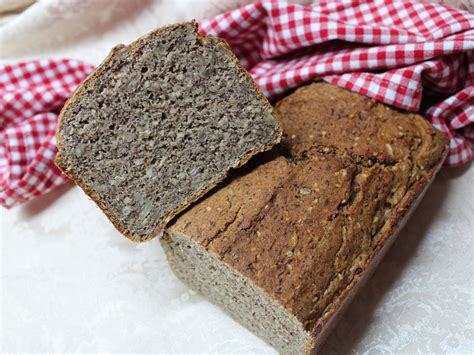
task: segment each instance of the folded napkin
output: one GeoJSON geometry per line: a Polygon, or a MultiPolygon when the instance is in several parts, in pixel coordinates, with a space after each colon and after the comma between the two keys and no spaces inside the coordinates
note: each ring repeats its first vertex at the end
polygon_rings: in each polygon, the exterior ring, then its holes
{"type": "MultiPolygon", "coordinates": [[[[458,167],[474,157],[474,15],[464,11],[433,4],[401,1],[368,3],[350,0],[324,1],[306,7],[272,0],[264,0],[199,23],[203,34],[212,34],[225,39],[269,99],[276,99],[289,89],[318,78],[401,109],[421,113],[450,139],[450,151],[445,165],[458,167]]],[[[90,66],[72,59],[35,61],[4,66],[0,70],[0,204],[8,208],[42,194],[63,183],[67,180],[53,164],[56,149],[54,135],[59,111],[76,86],[94,69],[90,66]]]]}

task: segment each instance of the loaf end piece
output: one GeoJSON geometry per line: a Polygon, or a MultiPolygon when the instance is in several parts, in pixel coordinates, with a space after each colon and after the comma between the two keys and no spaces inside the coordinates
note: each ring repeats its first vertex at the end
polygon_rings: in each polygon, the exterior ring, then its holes
{"type": "Polygon", "coordinates": [[[126,46],[118,45],[97,69],[75,92],[61,112],[57,136],[59,153],[56,158],[56,165],[89,195],[123,234],[134,241],[143,241],[156,236],[173,217],[221,181],[230,170],[243,164],[253,155],[269,149],[280,140],[281,132],[280,124],[273,118],[271,106],[224,42],[214,37],[199,35],[196,22],[189,22],[159,29],[126,46]]]}

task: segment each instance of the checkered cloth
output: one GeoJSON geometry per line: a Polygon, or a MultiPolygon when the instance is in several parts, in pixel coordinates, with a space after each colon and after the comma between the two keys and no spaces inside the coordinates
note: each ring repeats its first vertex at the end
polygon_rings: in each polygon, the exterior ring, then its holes
{"type": "MultiPolygon", "coordinates": [[[[363,2],[351,0],[323,1],[307,7],[270,0],[264,0],[201,22],[200,28],[203,33],[216,35],[226,40],[265,94],[271,99],[277,98],[287,90],[319,77],[329,82],[401,109],[421,113],[451,139],[450,153],[446,162],[447,166],[460,166],[474,157],[474,15],[463,11],[432,4],[401,1],[385,2],[363,2]]],[[[54,165],[53,160],[56,152],[54,136],[58,112],[75,87],[94,69],[75,60],[47,60],[3,66],[0,70],[0,203],[7,208],[46,192],[66,180],[54,165]]]]}

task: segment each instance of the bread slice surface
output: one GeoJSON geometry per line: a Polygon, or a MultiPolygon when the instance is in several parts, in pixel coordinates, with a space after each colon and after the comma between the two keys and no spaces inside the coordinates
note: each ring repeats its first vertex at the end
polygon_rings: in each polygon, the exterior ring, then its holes
{"type": "Polygon", "coordinates": [[[180,216],[166,231],[162,242],[171,265],[179,277],[223,307],[235,318],[283,353],[307,353],[321,344],[329,326],[375,267],[440,167],[447,152],[447,140],[420,116],[397,111],[369,99],[328,84],[316,83],[301,88],[278,103],[275,110],[283,125],[283,155],[271,156],[245,173],[234,177],[226,186],[213,193],[180,216]],[[234,273],[235,281],[244,280],[240,291],[232,288],[234,273]],[[186,253],[203,255],[198,258],[185,258],[186,253]],[[235,301],[227,302],[223,294],[235,301]],[[248,311],[250,301],[255,310],[248,311]],[[204,279],[199,273],[211,275],[204,279]]]}
{"type": "Polygon", "coordinates": [[[273,118],[271,106],[224,42],[212,36],[200,36],[195,21],[161,28],[126,46],[117,46],[98,68],[75,92],[61,112],[57,134],[58,152],[55,164],[90,196],[124,235],[135,241],[147,240],[157,235],[170,219],[221,181],[230,170],[243,164],[255,154],[269,149],[280,140],[281,132],[280,124],[273,118]]]}

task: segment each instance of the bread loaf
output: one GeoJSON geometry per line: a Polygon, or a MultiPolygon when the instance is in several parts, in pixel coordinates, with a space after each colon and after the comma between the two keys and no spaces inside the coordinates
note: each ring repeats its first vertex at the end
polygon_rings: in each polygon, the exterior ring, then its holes
{"type": "Polygon", "coordinates": [[[166,230],[162,243],[171,267],[179,278],[224,308],[233,317],[283,353],[309,353],[320,345],[335,319],[373,270],[440,167],[447,152],[447,140],[419,115],[401,112],[369,99],[325,83],[314,83],[296,91],[278,103],[275,112],[282,122],[284,138],[280,151],[267,153],[264,157],[259,157],[233,175],[226,185],[208,196],[179,217],[166,230]]]}
{"type": "Polygon", "coordinates": [[[127,46],[118,45],[99,67],[76,91],[61,112],[57,136],[58,151],[56,165],[89,195],[123,234],[135,241],[142,241],[156,236],[170,219],[222,180],[230,170],[243,164],[254,154],[269,149],[280,140],[281,128],[272,115],[272,108],[224,42],[212,36],[200,36],[195,22],[162,27],[127,46]]]}

